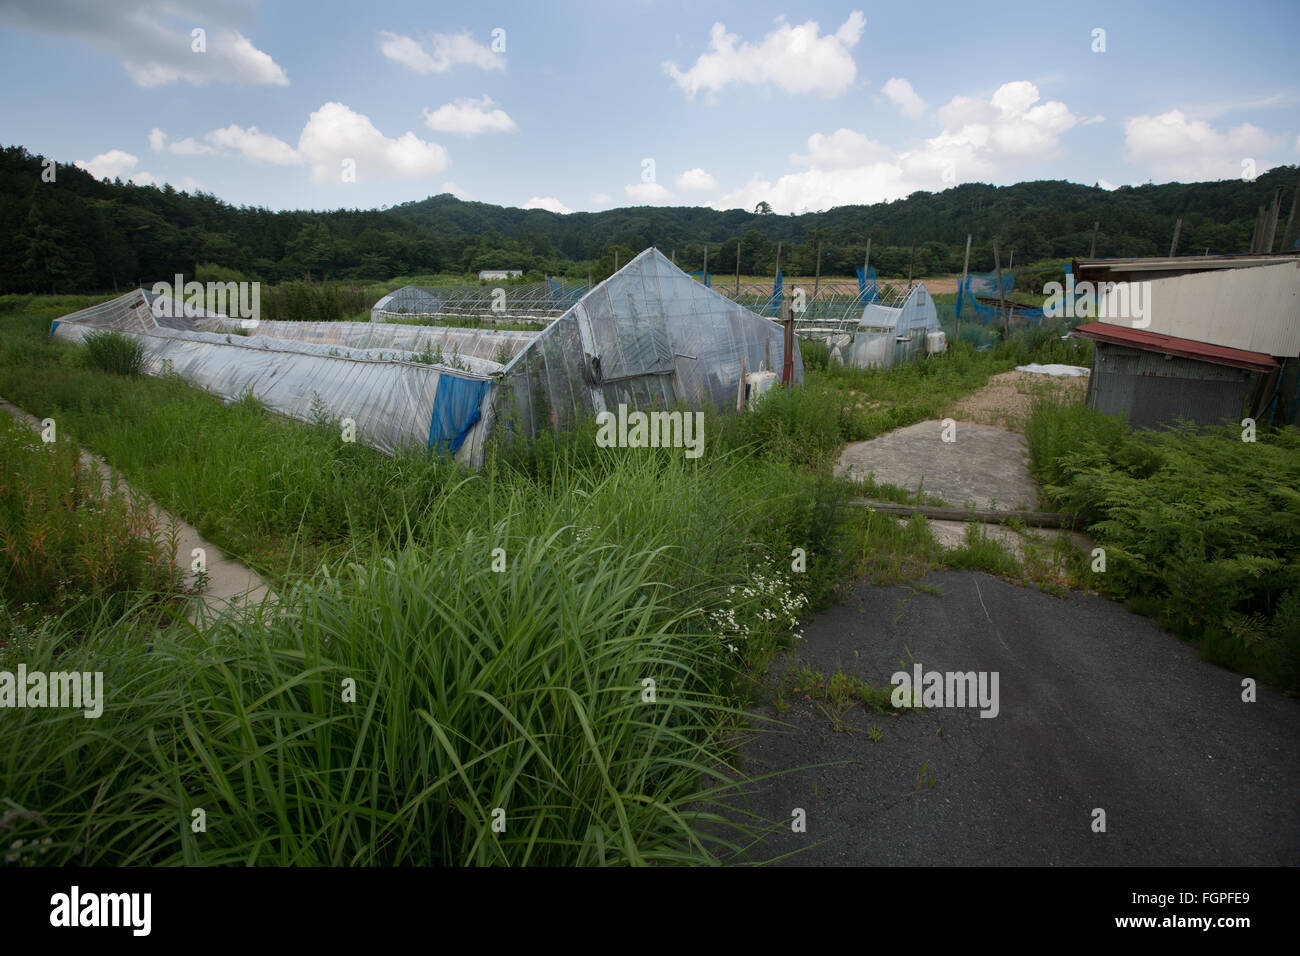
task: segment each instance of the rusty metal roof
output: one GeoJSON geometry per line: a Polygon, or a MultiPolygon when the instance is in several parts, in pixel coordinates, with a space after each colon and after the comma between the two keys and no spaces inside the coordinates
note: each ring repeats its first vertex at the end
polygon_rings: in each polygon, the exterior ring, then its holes
{"type": "Polygon", "coordinates": [[[1279,368],[1277,360],[1266,354],[1199,342],[1141,329],[1135,329],[1103,322],[1092,322],[1075,328],[1070,334],[1087,337],[1096,341],[1255,371],[1270,371],[1279,368]]]}
{"type": "Polygon", "coordinates": [[[1300,250],[1265,253],[1223,254],[1204,256],[1151,257],[1094,259],[1076,258],[1071,264],[1076,281],[1089,281],[1136,273],[1157,273],[1165,275],[1177,275],[1197,272],[1245,268],[1297,260],[1300,256],[1300,250]]]}

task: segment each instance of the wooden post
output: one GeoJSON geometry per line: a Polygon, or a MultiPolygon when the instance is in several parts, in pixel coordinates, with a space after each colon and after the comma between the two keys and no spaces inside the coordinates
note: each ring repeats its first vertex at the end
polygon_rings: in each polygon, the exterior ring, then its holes
{"type": "Polygon", "coordinates": [[[614,262],[614,270],[615,274],[619,268],[619,252],[615,249],[614,262]]]}
{"type": "Polygon", "coordinates": [[[1259,205],[1258,209],[1254,232],[1252,237],[1250,251],[1252,254],[1258,252],[1262,245],[1263,224],[1265,217],[1265,206],[1259,205]]]}
{"type": "Polygon", "coordinates": [[[870,255],[872,240],[871,236],[869,236],[867,242],[865,259],[864,261],[863,274],[864,286],[868,278],[870,255]]]}
{"type": "Polygon", "coordinates": [[[820,269],[822,254],[822,241],[819,239],[817,254],[815,279],[813,301],[816,300],[819,287],[820,269]]]}
{"type": "Polygon", "coordinates": [[[778,241],[778,247],[776,257],[776,261],[774,277],[780,272],[780,263],[782,247],[782,243],[778,241]]]}
{"type": "Polygon", "coordinates": [[[1273,250],[1277,226],[1280,218],[1280,205],[1283,188],[1277,187],[1269,216],[1269,224],[1265,236],[1266,246],[1262,251],[1270,254],[1273,250]]]}
{"type": "Polygon", "coordinates": [[[1008,272],[1014,274],[1014,247],[1010,251],[1008,267],[1008,272]]]}
{"type": "Polygon", "coordinates": [[[593,287],[592,277],[592,273],[589,269],[588,280],[588,291],[593,287]]]}
{"type": "Polygon", "coordinates": [[[1090,249],[1089,259],[1095,258],[1096,252],[1096,247],[1100,222],[1095,220],[1090,249]]]}
{"type": "Polygon", "coordinates": [[[999,295],[999,303],[1003,318],[1004,324],[1004,339],[1009,337],[1009,322],[1005,307],[1005,300],[1001,280],[1002,276],[1000,262],[1000,257],[997,242],[997,237],[995,236],[992,241],[995,258],[995,265],[999,295]]]}
{"type": "Polygon", "coordinates": [[[913,241],[911,248],[911,257],[909,263],[908,286],[908,290],[911,290],[913,282],[913,272],[915,253],[915,241],[913,241]]]}
{"type": "Polygon", "coordinates": [[[1294,194],[1290,212],[1285,230],[1283,236],[1281,251],[1290,251],[1293,240],[1293,230],[1297,215],[1297,205],[1300,204],[1300,183],[1298,183],[1294,194]]]}
{"type": "Polygon", "coordinates": [[[794,324],[792,309],[790,303],[784,303],[784,356],[781,382],[784,387],[792,384],[793,372],[794,324]]]}
{"type": "MultiPolygon", "coordinates": [[[[971,234],[968,234],[963,265],[962,279],[958,291],[958,302],[960,302],[960,298],[964,291],[967,277],[970,251],[972,238],[971,234]]],[[[960,341],[960,315],[958,311],[956,318],[956,340],[960,341]]]]}
{"type": "Polygon", "coordinates": [[[708,285],[708,272],[707,268],[708,260],[708,255],[707,244],[704,249],[703,262],[703,280],[704,284],[708,285]]]}
{"type": "Polygon", "coordinates": [[[745,409],[746,371],[746,355],[742,352],[740,360],[740,372],[738,384],[737,401],[737,411],[742,413],[745,409]]]}
{"type": "Polygon", "coordinates": [[[765,358],[763,370],[765,371],[769,371],[771,367],[770,356],[770,337],[766,337],[764,340],[765,348],[765,358]]]}
{"type": "Polygon", "coordinates": [[[1176,256],[1176,251],[1181,231],[1182,221],[1181,216],[1176,222],[1176,224],[1172,239],[1169,255],[1170,258],[1176,256]]]}
{"type": "Polygon", "coordinates": [[[739,296],[740,288],[740,274],[741,252],[741,242],[738,238],[736,254],[736,295],[739,296]]]}
{"type": "Polygon", "coordinates": [[[673,248],[671,252],[671,261],[675,266],[675,248],[673,248]]]}

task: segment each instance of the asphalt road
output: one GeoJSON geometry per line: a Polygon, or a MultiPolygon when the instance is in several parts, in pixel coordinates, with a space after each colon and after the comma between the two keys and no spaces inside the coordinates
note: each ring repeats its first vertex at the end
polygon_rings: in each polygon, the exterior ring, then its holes
{"type": "Polygon", "coordinates": [[[780,728],[753,734],[742,744],[743,770],[750,776],[789,770],[748,786],[747,808],[765,820],[778,822],[749,853],[749,860],[809,865],[1300,865],[1300,703],[1259,685],[1255,703],[1242,702],[1242,676],[1201,661],[1192,647],[1110,600],[1073,593],[1060,599],[980,573],[941,571],[924,579],[943,596],[907,587],[872,588],[809,622],[794,665],[833,674],[837,669],[886,688],[893,673],[920,663],[926,671],[999,672],[999,714],[982,719],[977,708],[925,708],[894,716],[853,706],[841,731],[813,701],[791,697],[780,728]],[[794,809],[806,811],[806,832],[793,832],[794,809]],[[1097,808],[1105,811],[1105,832],[1095,831],[1097,808]]]}

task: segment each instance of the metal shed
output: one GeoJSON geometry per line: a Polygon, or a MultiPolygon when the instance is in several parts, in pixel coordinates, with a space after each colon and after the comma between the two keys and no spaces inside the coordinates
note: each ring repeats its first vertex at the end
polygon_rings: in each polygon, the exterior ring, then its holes
{"type": "Polygon", "coordinates": [[[1072,333],[1095,341],[1094,359],[1087,397],[1089,407],[1108,414],[1125,416],[1134,427],[1161,427],[1183,419],[1207,426],[1228,421],[1236,423],[1250,413],[1247,403],[1266,377],[1280,368],[1278,361],[1267,355],[1198,342],[1097,321],[1076,328],[1072,333]]]}

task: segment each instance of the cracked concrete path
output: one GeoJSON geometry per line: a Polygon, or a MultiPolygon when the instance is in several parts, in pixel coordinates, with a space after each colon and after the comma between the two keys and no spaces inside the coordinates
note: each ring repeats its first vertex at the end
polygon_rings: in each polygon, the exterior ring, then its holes
{"type": "Polygon", "coordinates": [[[876,481],[936,496],[953,506],[1005,510],[1034,509],[1037,497],[1036,487],[1027,470],[1027,451],[1024,436],[1000,427],[956,421],[953,442],[944,441],[943,423],[938,420],[929,420],[889,432],[871,440],[847,444],[836,467],[836,475],[862,480],[874,473],[876,481]]]}
{"type": "MultiPolygon", "coordinates": [[[[203,591],[189,600],[189,617],[193,620],[219,613],[231,607],[256,605],[274,596],[263,579],[248,567],[225,554],[218,547],[207,541],[191,526],[163,509],[151,498],[131,488],[130,494],[138,500],[146,502],[151,511],[160,518],[163,526],[175,526],[177,543],[176,562],[185,572],[185,584],[192,587],[196,582],[196,574],[191,570],[195,549],[202,549],[207,573],[207,581],[203,591]]],[[[83,462],[95,466],[108,486],[119,480],[129,488],[123,477],[102,459],[83,450],[79,453],[83,462]]],[[[0,408],[39,431],[42,421],[0,397],[0,408]]]]}

